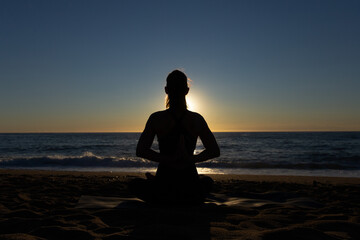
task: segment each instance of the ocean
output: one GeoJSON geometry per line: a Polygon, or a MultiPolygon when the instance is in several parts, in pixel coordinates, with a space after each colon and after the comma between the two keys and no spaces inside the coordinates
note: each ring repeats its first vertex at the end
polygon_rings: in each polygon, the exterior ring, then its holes
{"type": "MultiPolygon", "coordinates": [[[[222,133],[218,131],[215,135],[221,150],[221,156],[217,158],[197,165],[199,173],[236,174],[281,175],[322,176],[355,177],[360,177],[360,132],[231,132],[222,133]]],[[[138,172],[155,171],[157,164],[135,156],[135,150],[140,133],[30,133],[6,134],[2,133],[0,137],[0,169],[33,169],[83,171],[121,171],[138,172]]],[[[195,154],[200,152],[203,148],[199,139],[195,154]]],[[[152,147],[158,151],[156,138],[152,147]]]]}

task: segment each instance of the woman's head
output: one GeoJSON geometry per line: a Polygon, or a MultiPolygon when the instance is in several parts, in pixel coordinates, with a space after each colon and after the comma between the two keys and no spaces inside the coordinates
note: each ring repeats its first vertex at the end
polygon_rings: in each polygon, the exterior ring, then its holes
{"type": "Polygon", "coordinates": [[[181,71],[177,70],[174,70],[168,75],[166,80],[167,84],[165,88],[165,91],[167,95],[166,106],[168,108],[172,107],[187,108],[185,96],[186,96],[189,90],[188,83],[188,79],[186,75],[181,71]]]}

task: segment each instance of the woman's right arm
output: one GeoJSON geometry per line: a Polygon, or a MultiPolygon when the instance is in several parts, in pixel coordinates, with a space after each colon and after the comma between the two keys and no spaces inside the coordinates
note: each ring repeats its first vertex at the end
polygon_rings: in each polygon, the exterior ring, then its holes
{"type": "Polygon", "coordinates": [[[137,145],[136,152],[136,156],[147,159],[151,161],[158,162],[163,162],[167,159],[169,159],[169,157],[161,154],[151,149],[151,146],[155,137],[156,132],[155,130],[155,126],[154,115],[151,115],[148,120],[146,124],[145,128],[141,135],[137,145]]]}

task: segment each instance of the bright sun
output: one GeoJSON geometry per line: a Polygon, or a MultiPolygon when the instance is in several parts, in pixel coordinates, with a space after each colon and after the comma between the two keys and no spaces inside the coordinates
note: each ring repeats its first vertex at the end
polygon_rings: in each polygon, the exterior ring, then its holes
{"type": "Polygon", "coordinates": [[[197,111],[199,110],[199,106],[197,101],[191,96],[187,96],[186,99],[187,105],[189,110],[192,111],[197,111]]]}

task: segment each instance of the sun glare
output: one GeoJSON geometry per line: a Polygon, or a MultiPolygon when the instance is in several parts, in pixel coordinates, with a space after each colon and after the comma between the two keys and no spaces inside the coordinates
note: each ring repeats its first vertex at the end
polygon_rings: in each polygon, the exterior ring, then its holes
{"type": "Polygon", "coordinates": [[[193,99],[195,98],[191,96],[187,96],[186,99],[187,105],[189,110],[191,111],[195,111],[195,112],[199,111],[199,108],[198,101],[195,100],[197,99],[193,99]]]}

